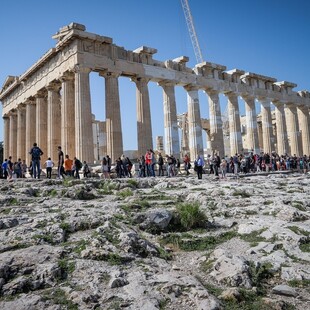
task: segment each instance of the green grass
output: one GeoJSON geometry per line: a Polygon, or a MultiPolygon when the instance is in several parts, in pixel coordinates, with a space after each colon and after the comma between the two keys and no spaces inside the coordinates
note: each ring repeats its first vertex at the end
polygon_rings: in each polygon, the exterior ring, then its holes
{"type": "Polygon", "coordinates": [[[241,196],[243,198],[248,198],[252,196],[247,192],[244,190],[236,190],[231,194],[234,196],[241,196]]]}
{"type": "Polygon", "coordinates": [[[82,239],[78,241],[73,249],[73,252],[78,253],[76,254],[80,255],[82,251],[86,249],[87,244],[89,244],[89,241],[85,240],[86,239],[82,239]]]}
{"type": "Polygon", "coordinates": [[[252,231],[251,233],[247,234],[241,234],[239,235],[240,239],[241,239],[250,243],[252,247],[257,245],[259,242],[266,241],[266,238],[265,238],[259,235],[261,234],[267,229],[265,228],[262,229],[257,231],[252,231]]]}
{"type": "Polygon", "coordinates": [[[139,183],[135,180],[134,179],[130,179],[126,182],[129,184],[136,188],[137,188],[139,183]]]}
{"type": "Polygon", "coordinates": [[[300,243],[299,247],[302,252],[310,252],[310,239],[308,238],[304,240],[299,241],[301,242],[300,243]]]}
{"type": "Polygon", "coordinates": [[[198,237],[194,237],[190,235],[181,235],[172,233],[160,238],[160,243],[163,245],[171,244],[176,248],[186,252],[193,251],[200,251],[211,250],[216,248],[216,246],[237,236],[237,233],[234,231],[229,231],[216,236],[198,237]]]}
{"type": "Polygon", "coordinates": [[[198,203],[181,203],[176,206],[176,212],[182,226],[185,230],[189,230],[193,228],[203,227],[207,219],[206,215],[200,210],[200,207],[198,203]]]}
{"type": "Polygon", "coordinates": [[[305,280],[301,280],[293,279],[295,280],[290,280],[288,281],[288,285],[292,287],[298,287],[303,288],[310,287],[310,280],[304,279],[305,280]]]}
{"type": "Polygon", "coordinates": [[[13,209],[9,208],[2,208],[4,209],[0,209],[0,213],[6,215],[10,214],[10,211],[13,209]]]}
{"type": "Polygon", "coordinates": [[[127,188],[126,188],[121,191],[117,192],[117,196],[118,196],[124,199],[125,198],[131,196],[133,196],[133,191],[131,189],[127,188]]]}
{"type": "Polygon", "coordinates": [[[69,310],[77,310],[79,309],[77,304],[74,304],[71,300],[67,299],[67,297],[65,291],[59,288],[54,288],[44,292],[42,296],[43,301],[47,301],[49,300],[54,304],[61,305],[65,307],[64,309],[69,310]]]}
{"type": "Polygon", "coordinates": [[[289,229],[295,233],[299,235],[310,236],[310,232],[307,231],[299,227],[295,226],[291,226],[287,228],[289,229]]]}

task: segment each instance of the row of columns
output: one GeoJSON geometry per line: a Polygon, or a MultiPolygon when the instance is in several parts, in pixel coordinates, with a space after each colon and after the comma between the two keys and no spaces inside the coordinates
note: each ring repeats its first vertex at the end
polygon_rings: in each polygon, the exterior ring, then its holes
{"type": "MultiPolygon", "coordinates": [[[[29,150],[36,141],[48,158],[57,159],[57,146],[61,145],[64,152],[91,163],[94,159],[92,139],[93,135],[89,78],[90,69],[76,65],[74,73],[66,72],[59,81],[55,81],[24,103],[20,104],[16,111],[11,111],[8,117],[4,117],[5,131],[5,158],[10,155],[29,160],[29,150]]],[[[297,106],[274,101],[276,112],[277,134],[277,150],[279,154],[289,153],[299,155],[310,154],[309,111],[307,107],[297,106]],[[301,128],[302,146],[299,141],[299,130],[301,128]],[[290,151],[287,142],[288,136],[290,141],[290,151]]],[[[114,160],[123,153],[119,89],[118,78],[121,74],[104,71],[99,74],[105,78],[105,94],[107,154],[114,160]]],[[[152,148],[152,133],[148,79],[137,77],[131,79],[136,85],[137,131],[138,141],[138,156],[144,154],[146,150],[152,148]]],[[[165,152],[180,157],[180,151],[175,94],[175,84],[167,82],[158,83],[163,89],[164,124],[165,136],[165,152]]],[[[203,154],[203,143],[200,110],[197,87],[185,86],[187,93],[189,144],[190,157],[194,159],[203,154]]],[[[220,107],[219,93],[213,90],[206,89],[209,103],[210,125],[210,137],[211,149],[221,156],[225,156],[224,147],[222,115],[220,107]]],[[[237,94],[233,92],[225,93],[228,101],[229,125],[231,154],[243,152],[239,107],[237,94]]],[[[258,154],[259,150],[257,118],[255,107],[255,98],[250,96],[243,96],[245,104],[247,131],[247,147],[258,154]]],[[[272,143],[272,128],[270,102],[264,98],[258,98],[261,104],[263,147],[263,151],[267,153],[274,151],[272,143]]]]}

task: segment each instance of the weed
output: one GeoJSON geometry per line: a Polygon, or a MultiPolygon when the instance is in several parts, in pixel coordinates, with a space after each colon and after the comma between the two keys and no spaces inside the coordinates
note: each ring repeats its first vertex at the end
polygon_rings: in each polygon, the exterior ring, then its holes
{"type": "Polygon", "coordinates": [[[124,199],[125,198],[133,195],[133,193],[131,189],[127,188],[124,189],[124,190],[117,192],[117,196],[118,196],[124,199]]]}
{"type": "Polygon", "coordinates": [[[234,196],[241,196],[243,198],[247,198],[252,196],[247,192],[244,190],[236,190],[231,194],[234,196]]]}
{"type": "Polygon", "coordinates": [[[79,255],[80,255],[82,251],[86,249],[86,246],[88,243],[89,242],[84,239],[80,239],[82,240],[79,240],[73,250],[73,251],[79,255]]]}
{"type": "Polygon", "coordinates": [[[34,234],[32,238],[36,240],[43,240],[45,242],[52,244],[54,244],[54,240],[52,234],[34,234]]]}
{"type": "Polygon", "coordinates": [[[265,295],[266,293],[266,281],[272,277],[274,276],[274,271],[272,271],[272,267],[273,267],[271,263],[267,262],[261,264],[259,263],[255,265],[252,261],[249,264],[249,271],[253,286],[257,286],[257,293],[260,295],[265,295]]]}
{"type": "Polygon", "coordinates": [[[48,193],[49,196],[51,197],[55,197],[59,194],[58,193],[56,189],[51,189],[48,193]]]}
{"type": "Polygon", "coordinates": [[[274,202],[270,200],[266,200],[262,203],[265,205],[269,205],[273,203],[274,202]]]}
{"type": "Polygon", "coordinates": [[[182,203],[184,204],[179,204],[176,206],[176,210],[177,214],[180,219],[180,222],[182,226],[183,227],[187,230],[197,227],[202,227],[205,223],[207,219],[205,214],[200,210],[200,207],[198,203],[182,203]]]}
{"type": "Polygon", "coordinates": [[[299,201],[293,201],[292,203],[291,201],[291,206],[297,208],[299,210],[304,212],[307,211],[307,208],[303,206],[303,203],[299,201]]]}
{"type": "Polygon", "coordinates": [[[290,280],[288,281],[288,285],[292,287],[302,287],[300,288],[310,287],[310,280],[306,279],[301,280],[293,279],[295,280],[290,280]]]}
{"type": "Polygon", "coordinates": [[[58,280],[63,280],[67,278],[69,274],[71,274],[75,269],[75,262],[69,262],[68,259],[64,258],[65,259],[60,259],[58,262],[58,267],[60,268],[61,274],[60,279],[58,280]]]}
{"type": "Polygon", "coordinates": [[[74,304],[71,300],[67,299],[65,291],[59,288],[55,288],[57,289],[52,289],[45,292],[44,292],[42,297],[43,301],[51,300],[54,304],[61,305],[62,305],[68,310],[77,310],[79,309],[77,304],[74,304]]]}
{"type": "Polygon", "coordinates": [[[258,242],[266,241],[265,237],[259,236],[267,229],[265,228],[262,229],[257,231],[253,231],[250,233],[249,234],[245,234],[239,235],[240,238],[245,241],[250,242],[251,246],[256,246],[258,242]]]}
{"type": "Polygon", "coordinates": [[[10,214],[10,211],[13,209],[9,208],[4,208],[0,210],[0,213],[6,215],[10,214]]]}
{"type": "Polygon", "coordinates": [[[18,205],[18,200],[15,198],[10,198],[8,202],[10,206],[11,205],[18,205]]]}
{"type": "Polygon", "coordinates": [[[133,179],[130,179],[126,182],[136,188],[138,187],[138,182],[137,181],[133,179]]]}
{"type": "Polygon", "coordinates": [[[307,231],[302,229],[302,228],[295,226],[292,226],[288,227],[290,230],[299,235],[310,236],[310,232],[307,231]]]}
{"type": "Polygon", "coordinates": [[[302,239],[301,238],[300,243],[299,247],[302,252],[310,252],[310,238],[308,237],[304,239],[302,239]]]}

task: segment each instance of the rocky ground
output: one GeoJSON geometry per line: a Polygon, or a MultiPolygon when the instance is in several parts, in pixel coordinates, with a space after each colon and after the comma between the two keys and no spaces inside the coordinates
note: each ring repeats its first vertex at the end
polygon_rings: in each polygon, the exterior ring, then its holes
{"type": "Polygon", "coordinates": [[[0,309],[12,310],[39,309],[51,310],[66,309],[211,309],[310,309],[310,175],[292,174],[276,174],[267,176],[252,176],[236,179],[220,180],[206,174],[201,181],[193,176],[188,177],[102,180],[94,178],[81,180],[18,180],[11,183],[1,179],[0,193],[0,309]]]}

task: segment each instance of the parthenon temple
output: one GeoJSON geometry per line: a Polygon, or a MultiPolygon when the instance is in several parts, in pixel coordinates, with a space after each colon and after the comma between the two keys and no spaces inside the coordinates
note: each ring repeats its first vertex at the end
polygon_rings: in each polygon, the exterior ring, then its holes
{"type": "Polygon", "coordinates": [[[279,154],[310,155],[310,120],[309,115],[310,95],[308,91],[292,91],[298,85],[285,81],[278,81],[274,78],[244,71],[239,69],[227,70],[225,66],[207,62],[199,63],[193,68],[187,67],[188,57],[182,56],[172,60],[160,61],[153,59],[157,49],[143,46],[133,51],[114,44],[111,38],[87,32],[84,25],[73,23],[62,28],[52,37],[57,40],[56,44],[20,77],[8,76],[0,92],[0,97],[3,107],[4,131],[4,157],[12,156],[25,159],[29,162],[29,150],[35,141],[52,158],[57,159],[57,146],[61,145],[64,153],[73,154],[82,160],[93,162],[95,157],[94,146],[94,130],[96,123],[92,114],[89,74],[96,71],[105,81],[105,124],[101,131],[105,134],[106,145],[105,152],[114,160],[123,153],[123,139],[118,78],[122,76],[130,79],[136,86],[137,133],[138,154],[144,154],[146,150],[153,147],[153,143],[148,82],[157,82],[163,91],[164,127],[164,148],[166,153],[179,157],[181,153],[175,91],[176,86],[183,87],[187,93],[188,150],[192,159],[203,153],[203,138],[198,91],[204,91],[209,104],[209,133],[210,149],[221,156],[225,155],[224,144],[223,123],[219,97],[222,93],[227,99],[230,154],[241,153],[245,148],[255,153],[275,151],[279,154]],[[242,98],[245,104],[245,117],[246,135],[243,142],[238,96],[242,98]],[[261,141],[259,141],[259,129],[255,101],[261,105],[260,122],[261,141]],[[276,134],[272,129],[271,104],[275,110],[276,134]]]}

